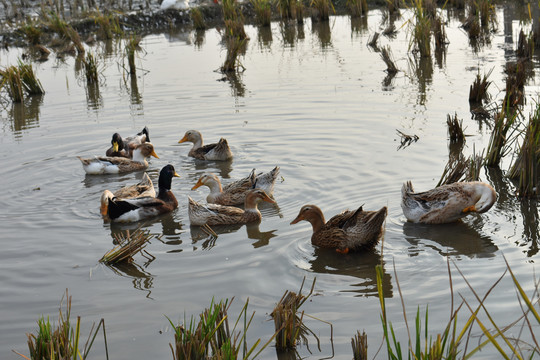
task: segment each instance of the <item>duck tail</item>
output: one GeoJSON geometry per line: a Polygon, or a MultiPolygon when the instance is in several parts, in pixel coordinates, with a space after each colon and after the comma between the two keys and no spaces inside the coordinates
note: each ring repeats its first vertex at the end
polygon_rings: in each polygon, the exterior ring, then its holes
{"type": "Polygon", "coordinates": [[[151,142],[151,141],[149,137],[149,130],[146,125],[139,134],[137,134],[138,136],[145,135],[145,140],[142,142],[151,142]]]}
{"type": "Polygon", "coordinates": [[[402,196],[403,197],[415,192],[414,191],[411,181],[408,181],[403,184],[401,192],[402,196]]]}
{"type": "Polygon", "coordinates": [[[108,207],[108,213],[109,217],[113,220],[118,218],[124,214],[130,211],[138,209],[138,207],[126,201],[113,197],[115,198],[109,198],[108,207]]]}

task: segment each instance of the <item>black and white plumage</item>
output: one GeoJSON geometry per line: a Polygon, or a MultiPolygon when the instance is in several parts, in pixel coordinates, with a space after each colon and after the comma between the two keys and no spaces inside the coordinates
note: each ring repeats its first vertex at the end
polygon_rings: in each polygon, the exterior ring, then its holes
{"type": "Polygon", "coordinates": [[[119,157],[132,158],[132,152],[137,146],[146,142],[150,142],[149,131],[146,125],[142,130],[142,131],[133,136],[123,139],[119,133],[114,133],[111,140],[111,147],[106,150],[106,156],[111,157],[119,157]]]}
{"type": "Polygon", "coordinates": [[[179,177],[173,166],[170,164],[161,169],[158,182],[158,193],[156,197],[142,197],[131,199],[123,199],[115,198],[109,199],[108,210],[107,214],[111,221],[120,222],[134,222],[150,218],[173,211],[178,207],[178,202],[171,190],[172,178],[179,177]]]}

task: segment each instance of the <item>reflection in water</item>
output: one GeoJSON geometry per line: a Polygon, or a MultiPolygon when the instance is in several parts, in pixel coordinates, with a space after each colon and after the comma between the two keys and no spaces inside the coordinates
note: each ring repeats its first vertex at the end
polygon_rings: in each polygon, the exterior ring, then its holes
{"type": "Polygon", "coordinates": [[[272,41],[273,41],[272,30],[270,26],[261,26],[259,27],[258,28],[258,37],[257,35],[258,42],[260,49],[265,49],[269,50],[271,49],[272,41]]]}
{"type": "Polygon", "coordinates": [[[299,24],[294,21],[290,21],[286,22],[283,21],[279,23],[280,28],[280,32],[283,40],[284,45],[287,45],[293,48],[298,40],[303,40],[305,37],[303,24],[299,24]]]}
{"type": "Polygon", "coordinates": [[[142,105],[142,97],[139,91],[137,80],[137,76],[133,75],[131,76],[130,77],[130,82],[131,86],[130,87],[130,97],[131,105],[142,105]]]}
{"type": "Polygon", "coordinates": [[[432,57],[426,57],[416,56],[414,57],[409,57],[409,70],[411,74],[411,78],[416,78],[418,82],[418,105],[426,105],[427,95],[426,90],[428,85],[432,83],[433,70],[432,57]]]}
{"type": "Polygon", "coordinates": [[[403,223],[403,231],[406,240],[410,243],[409,252],[409,256],[416,256],[422,251],[422,247],[431,248],[443,256],[454,255],[464,255],[471,258],[480,258],[493,257],[498,248],[488,236],[482,235],[474,228],[481,228],[481,218],[478,225],[474,222],[470,225],[460,221],[453,223],[432,225],[434,224],[419,224],[407,222],[403,223]],[[429,240],[435,242],[435,244],[425,242],[424,240],[429,240]]]}
{"type": "Polygon", "coordinates": [[[393,72],[391,72],[386,75],[382,82],[382,90],[385,91],[392,91],[396,88],[395,87],[393,84],[393,80],[397,73],[393,72]]]}
{"type": "Polygon", "coordinates": [[[118,275],[124,277],[131,278],[132,280],[133,287],[138,290],[144,291],[148,294],[145,296],[149,299],[151,294],[151,290],[153,287],[153,275],[146,271],[145,269],[151,261],[149,261],[143,266],[138,265],[136,262],[129,263],[125,262],[114,264],[107,265],[107,267],[114,271],[118,275]]]}
{"type": "Polygon", "coordinates": [[[367,32],[368,30],[368,20],[367,16],[361,16],[359,17],[354,17],[350,18],[351,24],[351,30],[353,35],[361,35],[367,32]]]}
{"type": "MultiPolygon", "coordinates": [[[[375,250],[358,253],[340,254],[333,250],[320,248],[316,247],[313,259],[309,261],[312,271],[323,274],[345,275],[355,277],[361,279],[357,283],[350,285],[356,288],[353,290],[341,290],[344,292],[353,292],[359,294],[356,296],[378,296],[376,269],[376,265],[383,264],[382,256],[375,250]]],[[[393,297],[391,277],[384,269],[383,265],[383,282],[382,286],[385,297],[393,297]]]]}
{"type": "Polygon", "coordinates": [[[230,178],[230,174],[233,170],[232,165],[233,160],[225,161],[206,161],[202,160],[194,159],[195,168],[197,171],[197,173],[192,175],[194,180],[193,185],[194,185],[200,176],[201,171],[214,173],[219,174],[220,177],[225,179],[230,178]]]}
{"type": "Polygon", "coordinates": [[[538,205],[538,201],[533,198],[528,199],[524,198],[520,200],[520,208],[523,220],[523,239],[524,245],[528,246],[527,255],[528,257],[532,257],[538,253],[539,239],[539,226],[538,205]]]}
{"type": "Polygon", "coordinates": [[[86,93],[86,97],[88,109],[91,109],[96,110],[102,107],[103,105],[103,100],[100,91],[99,84],[97,83],[92,83],[88,84],[88,82],[85,87],[86,93]]]}
{"type": "Polygon", "coordinates": [[[320,21],[318,22],[312,22],[312,32],[316,34],[319,40],[321,48],[325,48],[333,46],[332,45],[331,36],[330,21],[320,21]]]}
{"type": "Polygon", "coordinates": [[[244,84],[242,81],[242,77],[240,73],[236,72],[226,72],[223,77],[222,80],[227,81],[229,82],[231,89],[232,92],[232,96],[236,98],[245,96],[246,89],[244,84]]]}
{"type": "MultiPolygon", "coordinates": [[[[244,225],[246,226],[247,238],[257,240],[251,244],[255,249],[269,244],[270,239],[277,236],[275,233],[278,229],[261,232],[259,227],[261,223],[255,222],[244,225]]],[[[194,244],[193,250],[196,250],[195,244],[202,241],[202,245],[201,246],[203,250],[209,250],[215,246],[218,238],[199,226],[190,226],[190,230],[193,246],[194,244]]],[[[210,228],[218,235],[232,233],[238,231],[244,224],[234,224],[232,225],[215,225],[210,228]]]]}
{"type": "Polygon", "coordinates": [[[196,49],[200,50],[204,44],[205,42],[205,37],[206,31],[202,29],[199,29],[194,31],[194,38],[193,43],[196,49]]]}
{"type": "Polygon", "coordinates": [[[39,126],[40,107],[43,102],[43,95],[33,95],[25,98],[23,102],[12,102],[12,106],[8,113],[8,117],[13,119],[11,130],[17,138],[21,137],[21,131],[39,126]]]}

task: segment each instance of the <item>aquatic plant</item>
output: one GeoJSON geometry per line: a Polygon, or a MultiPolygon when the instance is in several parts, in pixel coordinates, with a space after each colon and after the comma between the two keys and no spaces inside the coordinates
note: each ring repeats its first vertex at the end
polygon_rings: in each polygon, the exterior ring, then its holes
{"type": "Polygon", "coordinates": [[[447,122],[449,138],[451,143],[457,143],[464,142],[465,140],[465,136],[462,125],[463,121],[464,120],[459,120],[456,113],[453,118],[452,116],[448,114],[447,117],[447,122]]]}
{"type": "Polygon", "coordinates": [[[433,21],[432,28],[435,46],[435,52],[439,52],[443,51],[448,43],[445,27],[445,23],[443,19],[439,16],[434,16],[433,21]]]}
{"type": "Polygon", "coordinates": [[[204,30],[208,27],[207,26],[204,20],[204,17],[202,11],[197,7],[195,7],[190,9],[190,16],[193,23],[194,28],[197,30],[204,30]]]}
{"type": "Polygon", "coordinates": [[[223,65],[221,66],[220,70],[224,73],[237,71],[239,67],[242,67],[242,65],[238,63],[238,57],[242,50],[245,46],[246,40],[239,37],[229,37],[226,42],[227,42],[227,53],[225,61],[223,65]]]}
{"type": "Polygon", "coordinates": [[[399,10],[400,0],[385,0],[386,8],[387,9],[389,14],[391,15],[399,13],[399,10]]]}
{"type": "Polygon", "coordinates": [[[248,38],[244,28],[244,17],[240,9],[236,0],[222,0],[222,8],[225,25],[225,36],[234,38],[238,37],[242,40],[248,38]]]}
{"type": "Polygon", "coordinates": [[[398,72],[399,71],[396,66],[394,62],[390,47],[391,46],[386,46],[388,47],[383,47],[380,54],[387,67],[386,71],[390,74],[394,74],[398,72]]]}
{"type": "Polygon", "coordinates": [[[490,167],[494,167],[498,166],[502,157],[508,153],[511,149],[508,142],[509,136],[509,132],[512,128],[517,118],[517,113],[513,111],[507,106],[495,116],[495,123],[490,138],[485,159],[486,165],[490,167]]]}
{"type": "Polygon", "coordinates": [[[296,17],[297,0],[276,0],[276,6],[279,12],[282,19],[285,20],[295,19],[296,17]]]}
{"type": "Polygon", "coordinates": [[[481,154],[476,154],[473,146],[473,154],[469,157],[468,162],[468,169],[465,175],[465,177],[463,181],[479,181],[480,179],[480,171],[484,163],[483,152],[483,150],[481,154]]]}
{"type": "Polygon", "coordinates": [[[364,14],[365,13],[367,13],[368,9],[367,0],[347,0],[346,3],[348,9],[350,14],[352,18],[358,17],[364,14]]]}
{"type": "Polygon", "coordinates": [[[266,26],[264,27],[270,26],[271,22],[271,17],[272,13],[271,8],[271,0],[250,0],[254,8],[257,23],[261,26],[266,26]]]}
{"type": "Polygon", "coordinates": [[[413,0],[414,22],[412,26],[412,37],[410,41],[409,48],[415,52],[419,53],[421,57],[431,57],[431,42],[432,20],[433,18],[424,6],[422,0],[413,0]]]}
{"type": "Polygon", "coordinates": [[[0,70],[0,90],[4,89],[13,102],[22,102],[25,94],[30,95],[41,95],[45,93],[40,81],[36,77],[32,65],[23,63],[19,58],[17,66],[10,66],[0,70]]]}
{"type": "Polygon", "coordinates": [[[273,318],[276,332],[275,340],[277,349],[280,350],[294,349],[301,338],[304,343],[307,343],[307,336],[309,332],[316,337],[316,336],[303,322],[304,312],[299,313],[299,309],[308,299],[312,295],[316,279],[313,280],[310,292],[306,295],[302,295],[302,289],[305,281],[305,277],[298,293],[293,292],[286,290],[284,294],[270,315],[273,318]]]}
{"type": "Polygon", "coordinates": [[[90,52],[86,55],[86,56],[83,63],[84,65],[84,71],[86,80],[88,84],[97,84],[99,79],[99,75],[96,57],[90,52]]]}
{"type": "Polygon", "coordinates": [[[148,229],[144,230],[139,228],[132,233],[128,229],[125,236],[123,233],[119,235],[115,234],[114,237],[118,245],[103,255],[99,262],[107,264],[113,264],[122,262],[126,262],[130,263],[133,262],[133,258],[137,253],[142,252],[152,238],[153,236],[148,229]]]}
{"type": "Polygon", "coordinates": [[[123,35],[123,31],[118,18],[114,13],[110,12],[106,14],[101,13],[100,9],[96,9],[94,13],[89,16],[95,21],[93,22],[99,26],[98,36],[102,39],[112,39],[114,35],[123,35]]]}
{"type": "Polygon", "coordinates": [[[68,39],[73,43],[77,50],[78,54],[84,54],[85,50],[79,35],[77,31],[69,24],[64,20],[55,12],[51,12],[48,14],[43,14],[44,20],[46,24],[51,30],[68,39]]]}
{"type": "Polygon", "coordinates": [[[128,38],[126,42],[125,49],[126,56],[128,60],[129,72],[132,76],[136,74],[135,55],[135,54],[139,49],[140,51],[140,46],[139,46],[141,39],[141,37],[136,35],[137,34],[133,34],[128,37],[128,38]]]}
{"type": "Polygon", "coordinates": [[[369,39],[367,45],[375,49],[378,49],[378,44],[377,44],[380,34],[379,32],[375,32],[369,39]]]}
{"type": "Polygon", "coordinates": [[[510,62],[506,64],[505,72],[507,76],[506,81],[505,97],[503,101],[503,107],[508,107],[512,108],[518,105],[522,105],[524,101],[524,89],[525,83],[527,76],[525,67],[525,63],[522,61],[518,61],[514,63],[510,62]]]}
{"type": "Polygon", "coordinates": [[[488,92],[488,89],[492,83],[488,79],[492,72],[493,68],[481,78],[479,71],[477,74],[473,83],[470,87],[469,96],[469,103],[481,103],[482,101],[486,101],[490,99],[490,96],[488,92]]]}
{"type": "Polygon", "coordinates": [[[81,341],[80,337],[81,319],[79,315],[74,328],[71,322],[71,297],[66,289],[65,300],[66,298],[65,313],[62,312],[63,297],[60,304],[59,312],[58,325],[53,328],[48,316],[46,320],[43,316],[38,320],[38,327],[37,334],[27,334],[28,339],[29,357],[14,351],[18,355],[29,360],[75,360],[79,359],[83,360],[87,358],[96,337],[101,327],[103,327],[103,331],[106,354],[108,360],[108,348],[107,344],[104,319],[102,319],[93,333],[94,326],[93,325],[88,338],[83,349],[80,346],[81,341]]]}
{"type": "Polygon", "coordinates": [[[22,33],[28,42],[29,44],[36,45],[40,43],[41,37],[43,33],[43,30],[39,27],[38,27],[36,23],[30,20],[21,26],[18,30],[18,32],[22,33]]]}
{"type": "Polygon", "coordinates": [[[167,317],[174,330],[174,344],[170,344],[174,360],[237,359],[237,358],[248,359],[257,357],[269,344],[273,338],[266,342],[257,353],[253,353],[259,345],[261,340],[259,338],[249,349],[246,340],[247,332],[255,313],[248,317],[247,310],[249,299],[247,300],[231,330],[228,312],[234,298],[230,302],[226,299],[216,303],[212,300],[209,308],[205,309],[199,316],[199,321],[192,317],[188,323],[184,318],[184,325],[176,325],[167,317]],[[243,318],[243,330],[237,329],[243,318]]]}
{"type": "Polygon", "coordinates": [[[357,333],[351,340],[353,351],[353,359],[356,360],[367,360],[368,358],[367,347],[368,349],[367,338],[367,334],[363,331],[361,335],[359,330],[357,333]]]}
{"type": "Polygon", "coordinates": [[[311,18],[315,21],[327,21],[329,18],[330,9],[335,13],[335,9],[331,0],[311,0],[310,5],[312,9],[312,14],[311,18]]]}
{"type": "Polygon", "coordinates": [[[518,37],[518,45],[516,51],[516,57],[522,61],[527,61],[531,59],[534,52],[534,44],[533,35],[526,36],[522,28],[518,37]]]}
{"type": "MultiPolygon", "coordinates": [[[[404,359],[408,358],[421,359],[456,359],[460,351],[459,346],[468,333],[473,323],[473,316],[470,316],[462,329],[458,328],[457,321],[457,315],[462,306],[461,304],[455,311],[453,307],[453,300],[449,320],[442,333],[436,334],[435,336],[429,335],[429,310],[427,306],[425,311],[424,322],[422,325],[422,319],[420,315],[420,307],[417,307],[414,334],[410,333],[405,306],[394,263],[394,271],[397,287],[399,291],[405,324],[407,330],[408,342],[404,347],[397,339],[396,333],[386,313],[386,306],[382,283],[384,273],[381,265],[376,265],[377,283],[381,312],[381,321],[383,329],[383,336],[385,340],[389,359],[404,359]]],[[[450,274],[450,269],[448,265],[450,280],[450,295],[453,299],[452,280],[450,274]]]]}
{"type": "Polygon", "coordinates": [[[518,180],[517,193],[520,197],[532,197],[538,194],[537,186],[539,178],[538,175],[538,166],[540,163],[540,106],[538,103],[534,111],[529,117],[529,122],[525,130],[521,145],[517,155],[508,173],[509,178],[518,180]]]}

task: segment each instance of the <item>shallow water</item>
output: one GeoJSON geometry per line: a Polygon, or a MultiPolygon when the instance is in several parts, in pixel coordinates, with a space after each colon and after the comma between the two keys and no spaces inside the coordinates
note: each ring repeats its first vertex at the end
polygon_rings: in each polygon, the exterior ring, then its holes
{"type": "MultiPolygon", "coordinates": [[[[313,342],[298,349],[303,356],[351,359],[350,338],[359,330],[368,333],[370,358],[376,354],[382,335],[374,265],[384,263],[383,285],[389,316],[403,342],[406,336],[397,284],[398,279],[412,326],[416,308],[429,305],[430,330],[441,333],[448,320],[451,304],[447,264],[452,268],[454,296],[462,295],[475,305],[473,295],[455,269],[456,265],[479,294],[483,295],[505,270],[505,258],[528,292],[532,291],[538,244],[538,205],[531,201],[522,202],[513,196],[514,186],[497,170],[482,170],[481,179],[493,185],[500,197],[488,213],[467,218],[461,223],[438,226],[419,226],[406,222],[400,207],[401,183],[411,179],[417,191],[434,188],[448,159],[446,115],[458,114],[468,135],[464,156],[483,150],[489,141],[489,126],[470,117],[468,90],[477,73],[493,69],[491,95],[500,102],[504,88],[504,65],[517,41],[519,21],[498,8],[499,27],[489,45],[473,50],[457,20],[451,18],[447,30],[450,41],[445,58],[412,67],[407,54],[406,13],[396,24],[400,30],[394,39],[381,37],[381,45],[390,44],[400,72],[389,81],[380,54],[365,45],[373,31],[380,31],[381,12],[373,9],[364,20],[352,23],[348,17],[332,17],[330,23],[285,27],[273,22],[270,32],[246,26],[250,40],[242,63],[247,70],[233,79],[224,79],[218,71],[226,52],[215,28],[202,34],[181,30],[144,37],[137,62],[139,69],[136,83],[128,80],[121,67],[121,45],[113,42],[89,48],[103,59],[102,78],[98,90],[87,88],[77,61],[71,57],[34,64],[47,94],[24,105],[9,105],[1,111],[2,130],[0,137],[3,171],[0,200],[2,250],[0,254],[0,358],[18,359],[11,349],[27,354],[25,333],[33,332],[41,314],[57,320],[59,303],[67,287],[72,298],[72,315],[81,315],[85,335],[93,323],[105,318],[110,358],[167,358],[174,335],[165,316],[177,323],[201,312],[213,299],[234,298],[232,318],[249,297],[249,309],[257,313],[248,335],[267,341],[274,329],[268,315],[286,290],[298,291],[304,276],[308,285],[316,278],[315,296],[302,307],[306,313],[333,324],[332,342],[328,324],[310,319],[307,324],[321,339],[321,353],[313,342]],[[113,245],[114,235],[141,225],[104,224],[98,211],[100,192],[138,182],[143,173],[103,176],[86,176],[76,156],[102,155],[115,131],[127,136],[139,131],[146,125],[160,159],[151,158],[148,173],[156,183],[160,168],[171,162],[182,177],[173,179],[172,189],[181,205],[175,212],[142,224],[156,236],[145,249],[155,257],[151,260],[138,256],[132,265],[107,267],[97,262],[113,245]],[[219,235],[215,241],[188,223],[187,196],[203,201],[208,190],[189,190],[206,170],[220,174],[225,182],[245,176],[254,168],[266,172],[279,164],[282,174],[273,193],[278,205],[261,204],[263,219],[259,225],[215,228],[219,235]],[[288,225],[305,203],[317,203],[328,218],[346,208],[377,209],[388,206],[384,245],[369,253],[342,255],[316,249],[310,244],[311,226],[307,223],[288,225]],[[236,156],[231,163],[204,163],[187,157],[189,145],[177,143],[186,130],[199,129],[208,143],[226,137],[236,156]],[[401,149],[397,130],[420,137],[418,141],[401,149]]],[[[521,316],[510,279],[505,278],[491,294],[486,304],[501,326],[521,316]]],[[[23,48],[0,53],[1,65],[14,63],[23,48]]],[[[104,356],[103,342],[97,341],[92,353],[96,359],[104,356]]],[[[260,358],[276,359],[275,349],[269,346],[260,358]]],[[[487,348],[475,358],[493,358],[494,350],[487,348]]],[[[526,93],[535,95],[539,88],[530,80],[526,93]]],[[[474,342],[481,331],[475,327],[474,342]]],[[[529,112],[532,101],[523,108],[529,112]]]]}

